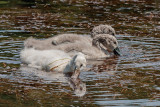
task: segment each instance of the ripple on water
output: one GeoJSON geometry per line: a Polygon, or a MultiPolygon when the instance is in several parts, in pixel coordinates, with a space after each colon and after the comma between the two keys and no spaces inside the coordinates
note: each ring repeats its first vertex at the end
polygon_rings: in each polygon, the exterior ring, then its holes
{"type": "MultiPolygon", "coordinates": [[[[116,59],[109,58],[105,60],[102,65],[90,65],[87,67],[91,70],[82,72],[80,76],[81,82],[86,84],[87,92],[84,100],[82,99],[84,102],[90,100],[87,98],[91,98],[93,104],[104,106],[147,106],[149,105],[156,106],[160,103],[158,99],[160,95],[158,94],[159,90],[159,72],[157,72],[160,68],[160,60],[158,60],[160,54],[159,49],[160,43],[159,45],[160,39],[156,38],[142,37],[129,36],[117,35],[122,55],[122,56],[116,59]],[[154,100],[148,100],[153,99],[154,100]]],[[[71,91],[73,84],[68,84],[68,83],[62,75],[51,75],[50,73],[40,72],[41,71],[34,72],[34,70],[25,69],[21,69],[8,74],[6,73],[11,71],[1,72],[0,75],[1,79],[5,80],[4,84],[8,85],[9,83],[13,88],[18,87],[20,91],[25,90],[27,95],[30,96],[30,99],[38,97],[30,95],[39,92],[38,96],[44,96],[49,97],[51,101],[54,100],[53,95],[56,99],[59,94],[63,96],[57,98],[60,98],[66,98],[66,94],[67,95],[75,96],[75,92],[73,90],[71,91]],[[36,90],[36,92],[30,90],[36,90]]],[[[4,40],[4,38],[10,38],[7,36],[0,36],[2,39],[0,43],[1,47],[0,46],[1,51],[0,62],[3,63],[16,65],[20,66],[19,53],[23,46],[23,41],[19,40],[4,40]]],[[[1,67],[1,69],[5,69],[5,67],[1,67]]]]}
{"type": "Polygon", "coordinates": [[[110,100],[106,101],[108,100],[101,101],[103,100],[99,101],[97,101],[95,102],[102,106],[115,106],[122,107],[126,106],[124,107],[137,106],[159,106],[160,101],[151,100],[153,101],[145,99],[138,99],[136,100],[111,100],[113,101],[110,100]]]}

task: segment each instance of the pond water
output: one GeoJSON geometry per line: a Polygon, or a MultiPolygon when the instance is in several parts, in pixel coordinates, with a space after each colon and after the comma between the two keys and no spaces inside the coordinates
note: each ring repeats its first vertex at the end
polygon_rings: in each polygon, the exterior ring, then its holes
{"type": "Polygon", "coordinates": [[[37,106],[45,106],[49,107],[53,106],[89,106],[93,107],[100,106],[146,106],[160,106],[160,7],[159,9],[160,1],[158,0],[106,0],[108,1],[100,0],[54,0],[41,1],[39,0],[13,0],[9,1],[0,1],[0,106],[30,106],[28,107],[37,106]],[[19,53],[23,48],[23,41],[31,36],[41,39],[47,38],[62,33],[75,33],[83,35],[90,35],[90,30],[95,26],[100,24],[109,24],[115,28],[117,34],[116,36],[118,40],[122,55],[121,57],[115,58],[111,57],[97,62],[104,62],[101,64],[91,65],[87,65],[88,70],[81,72],[80,79],[75,82],[78,84],[74,84],[75,80],[67,80],[60,74],[54,74],[46,73],[25,67],[20,66],[21,62],[19,57],[19,53]],[[73,89],[73,85],[77,85],[80,90],[73,89]]]}

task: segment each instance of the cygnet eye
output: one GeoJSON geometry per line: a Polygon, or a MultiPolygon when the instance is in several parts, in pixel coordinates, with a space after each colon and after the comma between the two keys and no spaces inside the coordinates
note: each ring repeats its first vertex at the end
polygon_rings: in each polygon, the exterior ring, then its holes
{"type": "Polygon", "coordinates": [[[80,67],[84,66],[82,65],[84,64],[80,64],[80,67]]]}
{"type": "Polygon", "coordinates": [[[115,36],[115,33],[112,33],[113,36],[115,36]]]}
{"type": "Polygon", "coordinates": [[[117,44],[115,41],[114,44],[117,44]]]}
{"type": "Polygon", "coordinates": [[[99,41],[102,43],[106,42],[105,41],[105,39],[100,39],[99,41]]]}

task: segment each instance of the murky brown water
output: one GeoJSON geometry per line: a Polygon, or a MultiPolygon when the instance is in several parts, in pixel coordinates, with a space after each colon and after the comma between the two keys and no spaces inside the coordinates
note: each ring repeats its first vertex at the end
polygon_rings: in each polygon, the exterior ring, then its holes
{"type": "Polygon", "coordinates": [[[159,0],[110,0],[106,1],[100,0],[96,0],[92,1],[88,0],[57,0],[59,1],[48,0],[48,2],[37,1],[37,3],[31,2],[23,2],[19,0],[15,2],[13,1],[12,2],[0,1],[0,106],[52,106],[120,106],[160,106],[160,17],[159,0]],[[107,58],[102,64],[92,65],[88,65],[89,70],[82,72],[80,76],[80,80],[67,80],[60,74],[54,74],[46,73],[25,67],[20,67],[21,61],[20,63],[19,53],[23,47],[23,41],[27,38],[31,36],[38,38],[47,38],[57,34],[66,32],[82,34],[83,35],[89,35],[90,31],[95,25],[104,24],[111,24],[116,29],[117,37],[121,50],[122,56],[118,58],[107,58]],[[77,83],[77,89],[81,89],[81,92],[71,88],[77,83]],[[85,94],[83,97],[77,97],[85,94]]]}

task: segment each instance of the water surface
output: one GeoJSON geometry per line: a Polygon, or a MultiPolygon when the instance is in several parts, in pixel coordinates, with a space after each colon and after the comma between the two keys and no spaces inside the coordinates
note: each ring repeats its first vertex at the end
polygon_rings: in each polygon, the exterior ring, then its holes
{"type": "Polygon", "coordinates": [[[27,2],[19,0],[17,1],[11,0],[13,1],[0,1],[0,77],[0,106],[68,106],[124,106],[160,106],[160,31],[159,6],[160,4],[158,0],[112,0],[105,1],[101,0],[96,0],[92,1],[88,0],[63,0],[51,1],[49,0],[46,2],[35,0],[37,2],[27,2]],[[73,89],[73,84],[72,80],[67,80],[60,74],[52,75],[48,73],[38,72],[37,71],[26,67],[22,67],[20,62],[19,53],[23,47],[23,41],[31,36],[41,39],[47,38],[62,33],[76,33],[87,36],[90,34],[90,30],[95,26],[100,24],[109,24],[115,28],[117,34],[116,36],[118,40],[122,55],[123,56],[117,58],[111,57],[104,60],[102,64],[92,65],[87,65],[89,70],[82,72],[78,81],[79,85],[83,90],[79,93],[73,89]],[[83,94],[84,91],[86,93],[82,97],[78,97],[83,94]]]}

